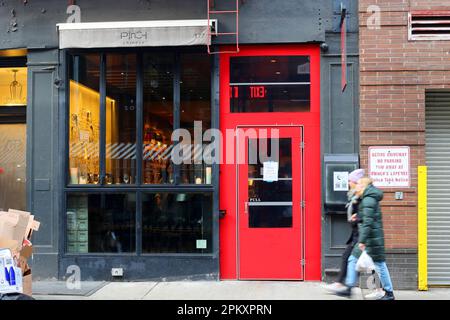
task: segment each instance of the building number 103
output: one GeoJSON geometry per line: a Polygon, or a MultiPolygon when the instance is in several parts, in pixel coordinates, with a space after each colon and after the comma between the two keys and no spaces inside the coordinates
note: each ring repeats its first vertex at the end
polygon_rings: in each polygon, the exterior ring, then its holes
{"type": "MultiPolygon", "coordinates": [[[[252,99],[262,99],[266,98],[267,93],[267,89],[263,86],[251,86],[244,88],[249,90],[245,90],[245,97],[249,97],[252,99]]],[[[233,100],[233,98],[235,99],[239,98],[239,91],[240,91],[238,86],[234,86],[230,87],[230,95],[233,100]]]]}

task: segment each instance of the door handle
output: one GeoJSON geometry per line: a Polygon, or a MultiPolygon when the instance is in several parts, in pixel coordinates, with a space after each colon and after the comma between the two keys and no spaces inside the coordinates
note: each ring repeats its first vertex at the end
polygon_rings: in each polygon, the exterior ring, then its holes
{"type": "Polygon", "coordinates": [[[248,209],[249,203],[247,202],[245,202],[245,206],[244,213],[247,214],[248,214],[248,209]]]}

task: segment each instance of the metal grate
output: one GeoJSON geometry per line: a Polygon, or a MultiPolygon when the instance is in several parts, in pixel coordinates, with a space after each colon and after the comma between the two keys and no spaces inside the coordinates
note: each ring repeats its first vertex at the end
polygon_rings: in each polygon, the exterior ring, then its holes
{"type": "Polygon", "coordinates": [[[428,283],[431,285],[450,285],[450,147],[450,91],[427,91],[426,96],[426,163],[428,167],[428,209],[427,225],[428,233],[427,237],[428,245],[428,283]]]}
{"type": "Polygon", "coordinates": [[[409,13],[408,24],[409,40],[450,40],[450,11],[416,11],[409,13]]]}

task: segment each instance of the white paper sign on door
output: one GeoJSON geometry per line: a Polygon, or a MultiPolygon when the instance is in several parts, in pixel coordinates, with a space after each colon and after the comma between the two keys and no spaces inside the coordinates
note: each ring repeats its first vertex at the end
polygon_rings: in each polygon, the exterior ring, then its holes
{"type": "Polygon", "coordinates": [[[278,181],[279,162],[269,161],[263,163],[263,181],[267,182],[271,182],[278,181]]]}
{"type": "Polygon", "coordinates": [[[347,172],[334,172],[333,186],[333,190],[336,191],[348,191],[349,189],[348,181],[349,173],[347,172]]]}

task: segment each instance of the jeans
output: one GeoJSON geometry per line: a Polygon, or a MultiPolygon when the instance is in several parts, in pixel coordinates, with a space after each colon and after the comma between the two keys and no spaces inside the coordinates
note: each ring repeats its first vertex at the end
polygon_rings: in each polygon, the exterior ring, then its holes
{"type": "Polygon", "coordinates": [[[351,255],[353,248],[355,244],[353,243],[351,243],[347,245],[347,247],[342,256],[340,272],[337,281],[340,283],[345,284],[345,282],[347,271],[347,266],[348,260],[351,255]]]}
{"type": "MultiPolygon", "coordinates": [[[[376,271],[380,278],[381,284],[385,291],[393,292],[393,287],[390,276],[389,271],[384,260],[383,262],[374,262],[376,271]]],[[[355,256],[351,255],[348,260],[347,269],[347,274],[345,282],[346,286],[352,287],[356,286],[358,278],[358,273],[356,270],[356,264],[358,260],[355,256]]]]}

